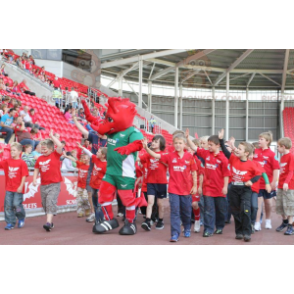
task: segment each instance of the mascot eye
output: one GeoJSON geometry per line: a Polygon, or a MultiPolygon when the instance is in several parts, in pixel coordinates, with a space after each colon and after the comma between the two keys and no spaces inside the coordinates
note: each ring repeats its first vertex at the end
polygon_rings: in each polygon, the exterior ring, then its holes
{"type": "Polygon", "coordinates": [[[110,122],[113,122],[113,119],[110,117],[109,117],[106,119],[110,122]]]}

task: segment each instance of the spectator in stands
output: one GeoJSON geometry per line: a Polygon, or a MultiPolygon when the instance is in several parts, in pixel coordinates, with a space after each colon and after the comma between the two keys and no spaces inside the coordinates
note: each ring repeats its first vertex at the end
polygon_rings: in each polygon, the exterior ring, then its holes
{"type": "Polygon", "coordinates": [[[14,108],[13,108],[9,110],[7,114],[3,115],[1,118],[0,127],[0,131],[2,132],[6,132],[5,143],[8,144],[13,134],[14,130],[12,126],[14,115],[15,117],[16,112],[14,108]]]}
{"type": "Polygon", "coordinates": [[[7,113],[9,109],[8,108],[6,104],[2,104],[0,108],[0,117],[1,117],[7,113]]]}
{"type": "Polygon", "coordinates": [[[18,93],[20,90],[18,86],[18,82],[16,81],[15,80],[11,89],[12,90],[12,94],[20,96],[20,93],[18,93]]]}
{"type": "Polygon", "coordinates": [[[35,96],[35,93],[30,91],[31,90],[27,87],[26,82],[24,79],[19,85],[19,87],[20,91],[26,94],[33,96],[35,96]]]}
{"type": "Polygon", "coordinates": [[[74,124],[73,120],[72,119],[72,113],[73,109],[71,107],[67,107],[64,112],[64,116],[68,123],[73,124],[74,124]]]}
{"type": "Polygon", "coordinates": [[[36,147],[35,149],[31,154],[38,157],[42,155],[41,152],[41,144],[39,143],[36,147]]]}
{"type": "Polygon", "coordinates": [[[29,61],[30,60],[32,65],[35,65],[35,62],[33,57],[32,56],[31,54],[29,57],[29,61]]]}
{"type": "Polygon", "coordinates": [[[71,91],[69,95],[69,103],[71,103],[73,108],[77,109],[78,107],[78,96],[79,96],[77,92],[76,93],[74,86],[73,88],[72,86],[71,91]]]}
{"type": "Polygon", "coordinates": [[[26,59],[25,66],[25,71],[30,74],[32,74],[32,63],[30,59],[26,59]]]}
{"type": "Polygon", "coordinates": [[[64,160],[63,160],[61,169],[64,170],[74,170],[76,167],[76,162],[73,161],[69,158],[75,158],[73,159],[77,160],[76,156],[77,152],[76,150],[72,150],[71,152],[65,152],[64,150],[63,154],[64,160]]]}
{"type": "Polygon", "coordinates": [[[151,133],[153,133],[153,130],[156,124],[156,121],[152,115],[149,121],[149,124],[151,133]]]}
{"type": "Polygon", "coordinates": [[[0,80],[0,90],[6,91],[6,87],[2,78],[0,80]]]}
{"type": "Polygon", "coordinates": [[[56,90],[60,89],[60,86],[61,84],[57,76],[55,76],[55,78],[53,82],[54,89],[56,90]]]}
{"type": "Polygon", "coordinates": [[[35,128],[39,129],[43,129],[45,128],[41,128],[38,123],[34,123],[33,119],[34,117],[35,111],[34,109],[30,109],[30,111],[28,106],[24,106],[23,110],[19,113],[21,117],[22,117],[25,124],[25,127],[35,128]]]}
{"type": "Polygon", "coordinates": [[[29,114],[31,118],[31,120],[33,124],[33,126],[31,127],[36,128],[40,130],[45,130],[45,128],[40,126],[35,115],[35,109],[31,108],[29,111],[29,114]]]}
{"type": "Polygon", "coordinates": [[[52,98],[55,102],[55,106],[58,108],[60,108],[60,106],[62,102],[63,95],[62,95],[61,91],[58,90],[58,88],[54,88],[53,92],[52,93],[52,98]]]}
{"type": "Polygon", "coordinates": [[[28,167],[29,168],[33,168],[35,165],[36,161],[38,158],[38,156],[36,154],[35,157],[32,153],[33,146],[29,144],[28,144],[24,146],[24,151],[22,155],[21,159],[25,161],[28,167]]]}
{"type": "Polygon", "coordinates": [[[0,70],[0,75],[7,76],[9,75],[5,72],[5,64],[2,64],[0,70]]]}

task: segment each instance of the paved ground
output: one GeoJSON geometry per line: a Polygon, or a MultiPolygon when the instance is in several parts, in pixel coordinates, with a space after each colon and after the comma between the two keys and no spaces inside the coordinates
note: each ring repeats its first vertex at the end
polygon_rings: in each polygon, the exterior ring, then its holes
{"type": "MultiPolygon", "coordinates": [[[[169,217],[165,218],[165,226],[164,230],[158,230],[154,229],[150,232],[144,231],[140,226],[143,219],[140,214],[137,222],[138,233],[134,236],[122,236],[118,235],[118,229],[103,235],[96,235],[92,233],[92,224],[86,223],[84,219],[78,219],[75,212],[59,214],[54,221],[55,227],[52,232],[48,233],[43,230],[42,226],[45,220],[44,216],[40,217],[28,218],[24,229],[16,229],[9,231],[4,230],[5,222],[0,222],[0,245],[6,244],[9,245],[15,244],[32,245],[78,245],[82,244],[95,245],[184,245],[275,245],[294,245],[294,236],[284,236],[283,233],[278,233],[274,230],[281,222],[279,217],[274,213],[272,221],[274,229],[270,230],[261,229],[263,231],[253,234],[251,243],[246,243],[242,241],[235,240],[234,227],[234,223],[226,225],[223,235],[217,235],[207,238],[202,237],[203,226],[200,234],[192,233],[192,237],[188,238],[180,237],[179,242],[175,243],[168,242],[170,237],[170,226],[169,217]]],[[[166,215],[168,216],[168,202],[166,202],[166,215]]],[[[121,219],[119,224],[123,225],[121,219]]]]}

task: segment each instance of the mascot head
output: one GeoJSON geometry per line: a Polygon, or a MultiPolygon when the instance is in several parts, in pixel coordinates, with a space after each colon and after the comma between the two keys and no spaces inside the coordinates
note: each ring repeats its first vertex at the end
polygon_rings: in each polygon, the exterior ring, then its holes
{"type": "Polygon", "coordinates": [[[103,135],[106,134],[111,134],[119,132],[125,130],[133,125],[133,120],[137,112],[135,105],[129,99],[125,99],[113,97],[108,99],[108,104],[106,104],[107,108],[108,108],[104,120],[95,128],[99,134],[103,135]]]}

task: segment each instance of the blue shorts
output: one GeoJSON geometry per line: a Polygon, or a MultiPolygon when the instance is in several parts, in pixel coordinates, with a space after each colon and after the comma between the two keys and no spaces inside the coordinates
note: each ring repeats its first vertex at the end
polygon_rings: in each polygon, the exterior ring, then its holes
{"type": "Polygon", "coordinates": [[[153,195],[158,199],[163,199],[167,197],[167,184],[157,184],[147,183],[147,195],[153,195]]]}
{"type": "Polygon", "coordinates": [[[269,193],[264,189],[260,189],[262,190],[259,190],[259,194],[258,197],[262,197],[266,200],[270,199],[276,196],[276,191],[271,191],[273,192],[269,193]]]}

